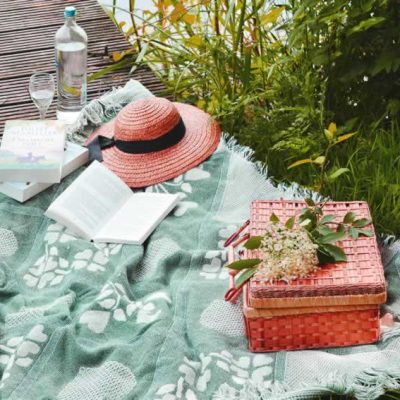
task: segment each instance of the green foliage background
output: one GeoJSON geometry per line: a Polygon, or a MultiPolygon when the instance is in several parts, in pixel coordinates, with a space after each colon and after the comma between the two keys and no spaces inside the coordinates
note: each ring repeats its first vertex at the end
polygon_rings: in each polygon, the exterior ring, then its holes
{"type": "MultiPolygon", "coordinates": [[[[132,0],[126,17],[131,26],[120,24],[121,28],[133,43],[132,51],[114,55],[117,68],[128,65],[137,66],[144,62],[151,66],[178,101],[192,102],[218,118],[224,131],[236,137],[240,143],[254,148],[257,159],[267,164],[269,175],[279,182],[295,181],[336,200],[367,200],[371,206],[375,225],[380,232],[400,235],[400,130],[399,126],[400,104],[400,0],[289,0],[281,3],[261,0],[154,0],[155,11],[138,12],[132,0]],[[334,145],[326,130],[332,122],[337,124],[334,145]],[[342,142],[336,139],[349,131],[357,134],[342,142]],[[308,162],[288,170],[289,165],[300,159],[308,162]]],[[[114,11],[119,7],[118,0],[114,0],[114,11]]]]}

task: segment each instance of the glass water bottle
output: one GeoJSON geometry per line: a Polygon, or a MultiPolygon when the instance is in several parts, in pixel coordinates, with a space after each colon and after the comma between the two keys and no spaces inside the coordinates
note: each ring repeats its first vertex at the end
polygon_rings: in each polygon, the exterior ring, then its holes
{"type": "Polygon", "coordinates": [[[55,36],[55,52],[57,72],[57,91],[58,95],[57,104],[57,118],[62,121],[68,124],[73,123],[76,119],[80,111],[87,101],[87,36],[85,32],[76,22],[76,8],[71,6],[65,8],[64,14],[65,18],[65,23],[57,32],[55,36]]]}

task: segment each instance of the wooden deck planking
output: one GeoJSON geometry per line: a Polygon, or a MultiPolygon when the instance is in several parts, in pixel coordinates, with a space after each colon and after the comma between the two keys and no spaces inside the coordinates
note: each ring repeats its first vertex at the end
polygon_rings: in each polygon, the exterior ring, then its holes
{"type": "Polygon", "coordinates": [[[58,6],[71,3],[77,2],[80,0],[12,0],[7,2],[5,1],[0,2],[0,11],[7,11],[29,9],[31,10],[35,8],[39,8],[43,7],[50,8],[54,5],[54,6],[58,6]]]}
{"type": "MultiPolygon", "coordinates": [[[[64,21],[63,10],[66,5],[75,5],[79,11],[78,22],[86,31],[89,39],[88,54],[88,73],[94,72],[107,66],[112,63],[110,55],[115,51],[121,51],[129,47],[123,36],[95,0],[15,0],[0,3],[0,135],[2,134],[5,120],[10,119],[38,119],[38,111],[31,101],[28,89],[30,75],[35,72],[49,72],[55,75],[54,56],[54,34],[64,21]]],[[[129,77],[129,70],[122,70],[110,73],[88,84],[88,100],[98,97],[115,86],[120,86],[126,83],[129,78],[137,79],[154,93],[160,95],[165,92],[165,87],[154,75],[150,69],[143,67],[129,77]]],[[[55,118],[56,97],[55,97],[46,118],[55,118]]]]}
{"type": "MultiPolygon", "coordinates": [[[[5,102],[1,105],[4,106],[31,104],[32,102],[30,98],[28,87],[28,81],[17,78],[10,78],[12,79],[0,80],[0,98],[5,102]]],[[[94,81],[90,83],[90,95],[96,96],[96,94],[104,93],[104,88],[110,85],[115,86],[123,85],[126,81],[126,71],[120,72],[116,71],[94,81]]],[[[133,76],[151,90],[157,92],[161,92],[164,87],[159,81],[155,80],[152,72],[148,69],[142,68],[133,76]]]]}
{"type": "MultiPolygon", "coordinates": [[[[59,27],[51,27],[46,26],[46,27],[33,28],[28,31],[31,38],[34,38],[27,48],[27,39],[24,35],[20,35],[13,31],[5,32],[0,34],[0,47],[2,50],[1,56],[12,54],[29,51],[29,52],[47,49],[54,50],[54,44],[52,40],[49,40],[49,36],[54,35],[59,27]]],[[[107,25],[108,26],[102,28],[102,35],[100,40],[103,46],[115,38],[115,27],[107,25]]],[[[89,38],[96,37],[99,27],[99,20],[95,20],[91,21],[84,22],[86,32],[89,38]]],[[[122,43],[126,48],[126,43],[122,43]]]]}
{"type": "Polygon", "coordinates": [[[65,4],[58,4],[58,7],[53,5],[50,9],[49,5],[19,9],[5,12],[1,14],[0,32],[6,32],[10,30],[17,32],[32,28],[47,26],[61,26],[64,22],[63,10],[65,6],[72,5],[77,7],[79,13],[78,16],[79,23],[100,19],[106,19],[107,16],[103,9],[97,4],[95,0],[84,0],[80,1],[66,1],[65,4]]]}
{"type": "MultiPolygon", "coordinates": [[[[11,78],[17,76],[29,78],[32,73],[37,72],[55,72],[54,59],[54,49],[45,49],[40,51],[19,53],[16,55],[0,56],[0,79],[11,78]]],[[[98,70],[103,66],[111,64],[110,63],[109,59],[104,60],[104,55],[105,43],[110,43],[98,41],[96,44],[89,47],[92,56],[88,56],[88,72],[90,73],[98,70]]],[[[120,43],[121,44],[108,45],[109,53],[110,54],[114,51],[121,51],[126,48],[126,44],[120,43]]]]}

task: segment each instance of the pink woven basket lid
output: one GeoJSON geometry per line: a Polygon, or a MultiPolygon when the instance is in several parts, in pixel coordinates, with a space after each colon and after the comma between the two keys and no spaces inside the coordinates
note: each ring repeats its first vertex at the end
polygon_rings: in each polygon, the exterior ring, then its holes
{"type": "MultiPolygon", "coordinates": [[[[356,240],[349,238],[338,243],[343,249],[347,257],[347,262],[324,265],[316,272],[305,278],[298,279],[290,282],[278,281],[271,283],[262,279],[252,278],[249,283],[248,291],[250,304],[260,306],[264,299],[268,306],[274,306],[274,298],[280,307],[291,307],[291,299],[294,306],[301,303],[304,307],[308,298],[318,298],[320,305],[324,305],[323,298],[330,299],[328,304],[361,304],[363,296],[368,297],[366,303],[382,303],[386,297],[386,286],[381,259],[375,236],[371,237],[360,237],[356,240]],[[336,298],[337,302],[331,300],[336,298]]],[[[251,209],[250,236],[263,235],[269,222],[270,217],[273,212],[283,221],[294,215],[298,215],[305,206],[304,201],[253,201],[251,209]]],[[[324,207],[324,214],[334,214],[342,218],[348,211],[353,211],[361,218],[371,218],[367,202],[328,202],[324,207]]],[[[257,251],[247,251],[243,258],[254,258],[258,256],[257,251]]],[[[367,226],[368,229],[373,230],[373,226],[367,226]]]]}

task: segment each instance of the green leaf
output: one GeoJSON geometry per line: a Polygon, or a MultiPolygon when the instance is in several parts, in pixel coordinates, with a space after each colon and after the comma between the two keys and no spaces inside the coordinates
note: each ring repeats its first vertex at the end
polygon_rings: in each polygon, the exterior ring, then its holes
{"type": "Polygon", "coordinates": [[[326,224],[333,221],[334,220],[336,216],[332,214],[329,214],[325,215],[321,218],[320,223],[321,224],[326,224]]]}
{"type": "Polygon", "coordinates": [[[239,270],[244,269],[251,268],[259,264],[263,260],[257,259],[247,259],[243,260],[239,260],[232,263],[226,266],[226,267],[230,269],[239,270]]]}
{"type": "Polygon", "coordinates": [[[310,207],[314,207],[315,206],[315,202],[310,198],[305,198],[304,200],[306,204],[310,207]]]}
{"type": "Polygon", "coordinates": [[[338,241],[341,240],[346,237],[346,233],[344,232],[334,232],[329,234],[328,234],[319,239],[319,242],[323,244],[333,243],[338,241]]]}
{"type": "Polygon", "coordinates": [[[321,236],[325,236],[329,234],[334,233],[334,231],[332,229],[325,225],[321,225],[317,227],[316,230],[321,236]]]}
{"type": "Polygon", "coordinates": [[[202,36],[198,34],[192,36],[187,39],[185,39],[185,43],[187,46],[196,47],[200,47],[204,45],[204,41],[202,36]]]}
{"type": "Polygon", "coordinates": [[[331,122],[328,127],[328,131],[331,132],[332,135],[335,135],[337,131],[337,127],[336,123],[332,122],[331,122]]]}
{"type": "Polygon", "coordinates": [[[300,226],[305,226],[309,227],[306,229],[310,230],[314,229],[317,223],[317,219],[316,215],[313,211],[313,210],[305,208],[306,209],[303,209],[300,216],[299,217],[299,222],[300,226]]]}
{"type": "Polygon", "coordinates": [[[302,219],[299,224],[301,227],[305,227],[312,223],[311,219],[307,218],[306,219],[302,219]]]}
{"type": "Polygon", "coordinates": [[[280,221],[278,216],[274,213],[272,213],[272,215],[270,217],[270,222],[272,222],[274,224],[281,222],[280,221]]]}
{"type": "Polygon", "coordinates": [[[341,224],[338,224],[336,231],[339,232],[345,232],[345,228],[343,224],[339,223],[341,224]]]}
{"type": "Polygon", "coordinates": [[[313,160],[311,159],[303,159],[295,162],[288,166],[288,170],[301,165],[306,164],[312,164],[313,162],[313,160]]]}
{"type": "Polygon", "coordinates": [[[359,231],[358,230],[353,228],[354,227],[350,227],[349,232],[350,236],[355,240],[357,240],[359,235],[359,231]]]}
{"type": "Polygon", "coordinates": [[[325,254],[331,256],[335,263],[336,262],[343,262],[347,261],[347,258],[342,248],[341,247],[330,244],[325,244],[322,246],[320,246],[319,250],[320,250],[325,254]]]}
{"type": "Polygon", "coordinates": [[[244,243],[244,247],[247,249],[252,250],[257,249],[260,247],[263,237],[261,236],[252,236],[244,243]]]}
{"type": "Polygon", "coordinates": [[[334,257],[332,257],[329,253],[325,252],[324,252],[322,248],[318,248],[317,251],[317,255],[319,264],[322,265],[330,263],[334,263],[335,261],[334,257]]]}
{"type": "Polygon", "coordinates": [[[313,163],[318,165],[322,165],[325,162],[326,158],[325,156],[319,156],[313,160],[313,163]]]}
{"type": "Polygon", "coordinates": [[[254,275],[257,270],[257,268],[249,268],[241,273],[235,280],[235,286],[238,287],[240,286],[247,281],[254,275]]]}
{"type": "Polygon", "coordinates": [[[355,219],[357,215],[353,212],[348,212],[344,217],[343,222],[346,224],[351,224],[355,219]]]}
{"type": "Polygon", "coordinates": [[[328,176],[328,180],[331,181],[333,181],[343,174],[348,172],[351,171],[347,168],[340,168],[328,176]]]}
{"type": "Polygon", "coordinates": [[[293,228],[295,221],[295,217],[291,217],[286,221],[285,226],[286,228],[291,229],[293,228]]]}
{"type": "MultiPolygon", "coordinates": [[[[307,207],[303,208],[302,207],[300,214],[300,218],[303,217],[308,217],[308,216],[313,214],[313,210],[311,208],[307,207]]],[[[310,199],[306,199],[306,201],[313,201],[310,199]]]]}
{"type": "Polygon", "coordinates": [[[363,218],[353,221],[352,226],[355,228],[362,228],[370,224],[371,224],[371,220],[370,220],[366,218],[363,218]]]}
{"type": "Polygon", "coordinates": [[[145,43],[142,47],[142,48],[136,59],[134,64],[130,70],[129,74],[130,73],[131,74],[138,68],[140,63],[141,63],[145,56],[149,47],[149,43],[145,43]]]}
{"type": "Polygon", "coordinates": [[[371,230],[358,229],[359,234],[365,236],[369,237],[373,237],[374,236],[374,232],[371,230]]]}
{"type": "Polygon", "coordinates": [[[260,17],[262,24],[272,23],[272,24],[276,22],[278,18],[285,9],[284,5],[280,7],[272,9],[266,14],[260,17]]]}
{"type": "Polygon", "coordinates": [[[385,21],[385,17],[374,17],[366,20],[362,21],[357,25],[351,29],[350,30],[347,34],[348,36],[352,34],[364,31],[385,21]]]}
{"type": "Polygon", "coordinates": [[[339,143],[347,140],[353,136],[356,135],[357,132],[352,132],[354,133],[349,133],[342,135],[337,138],[336,143],[339,143]]]}
{"type": "Polygon", "coordinates": [[[333,140],[334,136],[334,134],[330,131],[326,129],[324,129],[324,133],[327,140],[330,142],[333,140]]]}

